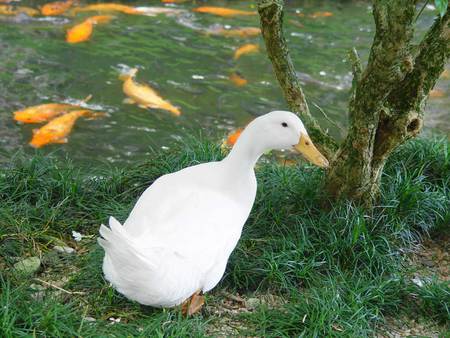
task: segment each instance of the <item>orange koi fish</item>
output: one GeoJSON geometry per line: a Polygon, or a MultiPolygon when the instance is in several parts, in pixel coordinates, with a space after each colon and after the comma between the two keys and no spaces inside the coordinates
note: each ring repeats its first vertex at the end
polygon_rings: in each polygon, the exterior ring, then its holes
{"type": "MultiPolygon", "coordinates": [[[[39,123],[48,121],[53,118],[57,116],[68,112],[73,109],[78,109],[82,108],[78,105],[68,104],[53,103],[44,104],[30,107],[23,110],[14,112],[14,120],[25,123],[39,123]]],[[[86,103],[92,96],[90,95],[81,102],[86,103]]]]}
{"type": "Polygon", "coordinates": [[[129,98],[124,101],[126,103],[133,104],[137,104],[143,108],[147,108],[160,109],[168,111],[177,116],[181,115],[181,111],[177,107],[173,106],[170,102],[165,100],[161,98],[157,92],[147,85],[137,83],[133,80],[138,70],[134,68],[127,74],[121,75],[119,78],[124,81],[123,86],[123,91],[129,98]]]}
{"type": "Polygon", "coordinates": [[[4,5],[0,5],[0,15],[11,15],[26,14],[30,16],[34,16],[39,15],[39,11],[35,9],[27,7],[19,6],[4,5]]]}
{"type": "Polygon", "coordinates": [[[251,11],[247,11],[232,9],[220,7],[216,7],[204,6],[202,7],[198,7],[193,9],[194,12],[203,13],[213,14],[214,15],[226,17],[235,16],[245,16],[256,15],[256,12],[251,11]]]}
{"type": "Polygon", "coordinates": [[[185,10],[163,7],[136,7],[136,9],[135,7],[136,13],[133,14],[137,14],[149,16],[156,16],[161,14],[170,15],[176,15],[185,12],[185,10]]]}
{"type": "Polygon", "coordinates": [[[236,86],[240,87],[245,85],[248,83],[247,79],[246,79],[238,72],[233,72],[229,77],[229,78],[236,86]]]}
{"type": "Polygon", "coordinates": [[[93,25],[101,23],[106,23],[112,20],[113,18],[112,16],[104,15],[100,15],[98,16],[93,16],[88,18],[81,23],[76,25],[69,29],[66,33],[66,42],[73,44],[83,42],[89,40],[93,32],[93,25]]]}
{"type": "Polygon", "coordinates": [[[430,91],[429,96],[431,98],[441,98],[446,96],[444,90],[437,88],[430,91]]]}
{"type": "Polygon", "coordinates": [[[309,15],[310,18],[314,18],[314,19],[318,18],[329,17],[333,16],[333,14],[332,12],[324,11],[318,11],[320,12],[315,12],[309,15]]]}
{"type": "Polygon", "coordinates": [[[259,45],[255,44],[246,44],[242,46],[235,50],[234,57],[235,60],[239,59],[242,55],[253,53],[255,53],[259,51],[259,45]]]}
{"type": "Polygon", "coordinates": [[[240,27],[242,28],[230,29],[221,28],[217,29],[211,29],[206,31],[207,34],[217,35],[221,35],[227,37],[244,37],[242,38],[253,37],[259,35],[261,32],[260,28],[254,27],[240,27]]]}
{"type": "Polygon", "coordinates": [[[96,15],[98,16],[93,16],[88,18],[87,20],[91,21],[94,25],[97,24],[102,24],[109,23],[114,17],[110,15],[96,15]]]}
{"type": "MultiPolygon", "coordinates": [[[[316,19],[318,18],[329,17],[333,16],[333,13],[331,12],[326,12],[328,11],[323,12],[319,11],[320,12],[315,12],[311,14],[308,14],[308,17],[311,18],[316,19]]],[[[303,13],[298,13],[297,15],[301,17],[305,17],[305,14],[303,13]]]]}
{"type": "Polygon", "coordinates": [[[125,5],[113,3],[101,3],[99,4],[94,4],[76,8],[72,11],[73,13],[84,12],[92,11],[105,12],[111,12],[115,11],[120,12],[127,14],[140,14],[140,12],[133,7],[125,5]]]}
{"type": "Polygon", "coordinates": [[[241,134],[244,129],[243,128],[239,128],[228,135],[226,141],[226,145],[229,146],[233,146],[237,141],[241,134]]]}
{"type": "Polygon", "coordinates": [[[29,143],[32,147],[39,148],[48,144],[52,144],[56,143],[60,144],[68,142],[67,136],[69,135],[77,119],[83,116],[93,118],[97,116],[103,116],[105,113],[95,113],[89,110],[75,110],[54,119],[39,129],[34,130],[32,139],[30,143],[29,143]]]}
{"type": "Polygon", "coordinates": [[[73,0],[68,0],[66,1],[59,1],[48,3],[41,7],[41,14],[45,16],[53,16],[60,15],[67,11],[73,4],[73,0]]]}

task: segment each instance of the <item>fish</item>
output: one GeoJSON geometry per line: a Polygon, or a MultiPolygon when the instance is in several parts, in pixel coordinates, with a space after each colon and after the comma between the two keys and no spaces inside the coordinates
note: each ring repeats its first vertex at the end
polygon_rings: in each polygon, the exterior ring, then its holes
{"type": "Polygon", "coordinates": [[[314,19],[318,18],[329,17],[333,16],[333,13],[328,11],[319,11],[308,15],[310,18],[314,18],[314,19]]]}
{"type": "Polygon", "coordinates": [[[259,45],[255,44],[245,44],[235,50],[234,57],[235,60],[239,59],[242,55],[248,54],[251,53],[255,53],[259,51],[259,45]]]}
{"type": "Polygon", "coordinates": [[[98,4],[93,4],[75,8],[72,11],[73,14],[80,12],[96,11],[101,12],[113,12],[115,11],[127,14],[140,14],[138,10],[131,6],[123,5],[124,4],[108,3],[100,3],[98,4]]]}
{"type": "Polygon", "coordinates": [[[233,72],[229,77],[230,81],[234,83],[236,86],[240,87],[246,85],[248,82],[248,80],[243,77],[239,72],[233,72]]]}
{"type": "MultiPolygon", "coordinates": [[[[69,104],[53,103],[46,103],[48,104],[43,104],[26,108],[26,109],[14,112],[14,120],[19,122],[26,123],[39,123],[46,122],[57,116],[68,112],[74,109],[78,109],[82,108],[78,105],[69,104]]],[[[80,102],[86,103],[92,96],[90,95],[80,102]]]]}
{"type": "Polygon", "coordinates": [[[106,23],[112,20],[114,17],[107,15],[101,15],[97,16],[93,16],[88,18],[79,24],[76,25],[67,30],[66,35],[66,42],[73,44],[83,42],[89,40],[93,32],[93,25],[101,23],[106,23]]]}
{"type": "Polygon", "coordinates": [[[42,6],[41,9],[41,14],[45,16],[53,16],[60,15],[67,11],[73,4],[73,0],[69,0],[65,1],[59,1],[48,3],[42,6]]]}
{"type": "Polygon", "coordinates": [[[437,88],[430,91],[429,96],[431,98],[441,98],[446,96],[446,94],[444,90],[437,88]]]}
{"type": "Polygon", "coordinates": [[[227,8],[220,7],[202,6],[203,7],[198,7],[191,10],[198,13],[206,13],[224,17],[237,16],[249,16],[256,15],[257,13],[253,11],[246,11],[227,8]]]}
{"type": "Polygon", "coordinates": [[[94,24],[102,24],[109,23],[114,17],[110,15],[96,15],[98,16],[93,16],[88,18],[87,20],[89,20],[94,24]]]}
{"type": "Polygon", "coordinates": [[[79,12],[87,12],[91,11],[106,12],[120,12],[125,14],[138,15],[155,16],[159,14],[179,14],[185,11],[184,10],[162,7],[133,7],[125,5],[112,3],[106,3],[102,4],[94,4],[76,8],[72,9],[72,14],[75,14],[79,12]]]}
{"type": "Polygon", "coordinates": [[[40,12],[37,10],[32,8],[21,6],[1,5],[0,6],[0,15],[11,15],[26,14],[30,16],[34,16],[39,15],[40,12]]]}
{"type": "MultiPolygon", "coordinates": [[[[329,17],[333,16],[333,14],[332,12],[324,11],[319,11],[306,15],[310,18],[316,19],[318,18],[329,17]]],[[[305,17],[305,14],[303,13],[298,13],[297,15],[301,17],[305,17]]]]}
{"type": "Polygon", "coordinates": [[[242,37],[244,38],[257,36],[257,35],[261,34],[261,29],[257,27],[242,27],[231,29],[227,29],[223,27],[211,27],[203,31],[209,35],[221,35],[227,37],[242,37]]]}
{"type": "Polygon", "coordinates": [[[295,26],[299,28],[304,28],[304,25],[301,23],[294,20],[288,20],[289,22],[290,23],[295,26]]]}
{"type": "Polygon", "coordinates": [[[160,14],[171,15],[177,15],[187,11],[184,10],[164,7],[135,7],[136,13],[133,14],[138,14],[148,16],[155,16],[160,14]]]}
{"type": "Polygon", "coordinates": [[[156,91],[147,85],[138,83],[133,80],[138,70],[135,68],[126,74],[122,74],[119,78],[124,81],[123,86],[123,92],[129,97],[123,102],[131,104],[136,104],[141,107],[144,108],[162,109],[170,112],[176,116],[180,116],[181,112],[178,108],[174,106],[168,101],[162,99],[156,91]]]}
{"type": "Polygon", "coordinates": [[[42,127],[33,131],[33,135],[32,139],[29,144],[35,148],[40,148],[48,144],[63,144],[68,142],[68,136],[71,132],[76,121],[81,117],[87,117],[94,118],[98,116],[104,116],[104,113],[95,112],[85,109],[80,110],[75,110],[56,118],[52,120],[42,127]]]}
{"type": "Polygon", "coordinates": [[[227,146],[233,146],[237,141],[241,134],[244,129],[245,128],[238,128],[238,129],[234,131],[227,136],[226,143],[227,146]]]}
{"type": "Polygon", "coordinates": [[[74,26],[67,30],[66,35],[66,42],[73,44],[83,42],[89,40],[92,34],[93,30],[93,22],[88,19],[74,26]]]}

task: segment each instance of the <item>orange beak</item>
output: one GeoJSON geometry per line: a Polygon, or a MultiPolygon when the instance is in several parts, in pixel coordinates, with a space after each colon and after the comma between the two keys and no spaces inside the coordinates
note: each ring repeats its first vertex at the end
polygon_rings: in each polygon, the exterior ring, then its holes
{"type": "Polygon", "coordinates": [[[316,165],[323,168],[328,168],[329,164],[328,160],[319,152],[312,142],[308,135],[304,135],[302,134],[298,143],[294,147],[297,151],[303,155],[307,160],[316,165]]]}

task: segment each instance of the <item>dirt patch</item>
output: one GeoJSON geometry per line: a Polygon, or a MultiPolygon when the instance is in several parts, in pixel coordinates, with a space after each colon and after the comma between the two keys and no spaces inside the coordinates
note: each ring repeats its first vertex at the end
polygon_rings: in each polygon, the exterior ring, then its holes
{"type": "Polygon", "coordinates": [[[409,257],[409,264],[415,272],[414,273],[414,277],[419,279],[435,277],[442,281],[450,281],[450,232],[446,232],[436,233],[433,238],[427,239],[418,247],[416,252],[409,257]]]}
{"type": "MultiPolygon", "coordinates": [[[[441,281],[450,281],[450,231],[442,231],[425,240],[412,251],[407,257],[407,266],[411,273],[410,277],[412,282],[420,287],[429,281],[436,278],[441,281]]],[[[446,329],[430,321],[425,320],[422,318],[413,318],[402,316],[398,318],[387,317],[384,324],[379,327],[379,332],[376,337],[384,338],[417,337],[444,337],[446,329]]]]}
{"type": "Polygon", "coordinates": [[[244,319],[243,315],[254,311],[258,306],[263,305],[269,308],[278,308],[287,302],[282,297],[268,293],[262,294],[239,295],[238,293],[230,293],[226,291],[220,291],[215,297],[214,301],[207,305],[206,310],[208,314],[209,318],[215,318],[209,324],[206,331],[208,336],[221,337],[239,336],[246,331],[255,331],[255,328],[251,327],[249,322],[244,319]]]}
{"type": "Polygon", "coordinates": [[[377,335],[378,338],[392,338],[415,337],[424,337],[437,338],[442,337],[442,328],[438,327],[436,324],[425,321],[412,319],[405,316],[400,316],[402,317],[396,318],[388,317],[383,325],[379,327],[379,331],[377,335]]]}

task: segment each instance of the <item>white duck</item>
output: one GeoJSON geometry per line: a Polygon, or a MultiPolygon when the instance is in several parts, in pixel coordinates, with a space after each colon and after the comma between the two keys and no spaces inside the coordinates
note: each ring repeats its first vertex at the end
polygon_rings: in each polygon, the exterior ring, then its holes
{"type": "Polygon", "coordinates": [[[106,250],[102,268],[106,278],[117,290],[128,298],[143,304],[158,307],[171,307],[184,303],[184,312],[190,314],[199,310],[203,304],[203,297],[199,294],[213,289],[223,276],[227,262],[241,235],[242,228],[248,217],[254,203],[257,186],[254,167],[259,157],[268,150],[294,148],[301,152],[311,162],[321,167],[328,167],[328,161],[313,145],[302,122],[295,114],[285,111],[274,111],[253,120],[244,130],[229,155],[221,161],[198,164],[158,178],[140,197],[123,226],[111,216],[108,227],[101,225],[99,243],[106,250]]]}

